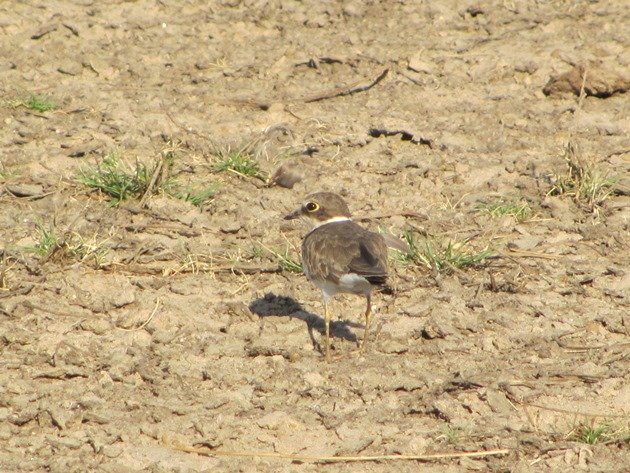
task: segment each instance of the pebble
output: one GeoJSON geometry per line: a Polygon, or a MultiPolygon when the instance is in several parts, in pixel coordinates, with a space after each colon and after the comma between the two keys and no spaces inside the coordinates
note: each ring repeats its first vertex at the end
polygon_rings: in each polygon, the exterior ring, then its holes
{"type": "Polygon", "coordinates": [[[415,72],[428,74],[432,74],[436,71],[434,65],[427,61],[423,59],[423,56],[420,52],[409,57],[408,64],[408,68],[415,72]]]}
{"type": "Polygon", "coordinates": [[[17,197],[29,197],[43,194],[44,191],[43,186],[34,184],[23,184],[19,185],[7,185],[6,188],[10,193],[17,197]]]}
{"type": "Polygon", "coordinates": [[[513,412],[514,408],[507,398],[503,392],[491,389],[486,392],[486,400],[491,409],[496,413],[503,414],[509,414],[513,412]]]}
{"type": "Polygon", "coordinates": [[[522,250],[530,250],[536,247],[543,239],[539,237],[532,236],[528,236],[515,240],[509,241],[507,245],[509,249],[522,250]]]}
{"type": "Polygon", "coordinates": [[[240,223],[236,222],[233,223],[228,225],[221,226],[220,229],[221,232],[227,234],[235,234],[239,232],[241,230],[242,226],[240,223]]]}
{"type": "Polygon", "coordinates": [[[82,73],[83,67],[81,63],[69,60],[65,60],[57,69],[58,72],[69,75],[74,76],[78,75],[82,73]]]}
{"type": "Polygon", "coordinates": [[[107,445],[102,448],[102,451],[103,455],[109,458],[116,458],[120,456],[122,454],[123,450],[122,446],[118,445],[107,445]]]}
{"type": "Polygon", "coordinates": [[[93,318],[89,318],[81,322],[80,326],[82,330],[88,331],[93,333],[97,335],[102,335],[106,333],[111,330],[112,326],[110,321],[104,318],[94,316],[93,318]]]}

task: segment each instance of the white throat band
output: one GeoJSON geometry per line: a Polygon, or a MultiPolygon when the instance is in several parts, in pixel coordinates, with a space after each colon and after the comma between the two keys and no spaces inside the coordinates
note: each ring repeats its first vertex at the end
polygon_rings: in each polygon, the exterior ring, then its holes
{"type": "Polygon", "coordinates": [[[317,223],[313,228],[314,229],[327,224],[341,222],[352,221],[352,219],[348,217],[338,216],[337,217],[333,217],[323,221],[317,223]]]}

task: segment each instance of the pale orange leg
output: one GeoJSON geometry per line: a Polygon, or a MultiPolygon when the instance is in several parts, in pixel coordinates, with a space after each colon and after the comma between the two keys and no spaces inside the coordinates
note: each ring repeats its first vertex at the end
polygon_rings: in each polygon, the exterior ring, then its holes
{"type": "Polygon", "coordinates": [[[362,342],[360,349],[360,353],[363,353],[368,343],[369,328],[370,328],[372,310],[371,309],[371,296],[369,293],[367,296],[367,308],[365,314],[365,327],[364,334],[362,342]]]}
{"type": "Polygon", "coordinates": [[[328,308],[328,303],[325,297],[323,301],[324,306],[325,326],[325,345],[326,343],[325,354],[326,362],[331,362],[330,351],[330,314],[328,308]]]}

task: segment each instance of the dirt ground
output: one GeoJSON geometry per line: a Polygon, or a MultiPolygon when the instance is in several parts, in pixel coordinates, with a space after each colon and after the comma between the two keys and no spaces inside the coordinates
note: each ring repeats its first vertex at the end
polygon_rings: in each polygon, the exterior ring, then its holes
{"type": "Polygon", "coordinates": [[[0,471],[249,471],[575,471],[623,471],[630,461],[630,279],[628,174],[630,154],[628,9],[619,1],[265,1],[73,1],[0,2],[0,471]],[[375,295],[377,311],[371,349],[361,356],[355,348],[362,333],[363,300],[341,296],[333,303],[334,362],[326,365],[318,348],[323,326],[320,296],[301,274],[283,269],[281,255],[299,261],[299,243],[309,225],[281,219],[309,193],[320,190],[340,192],[361,224],[399,236],[410,230],[419,241],[462,243],[475,252],[487,247],[493,254],[483,264],[450,272],[398,261],[392,253],[391,279],[396,295],[375,295]],[[172,158],[171,178],[195,189],[218,184],[214,197],[200,207],[164,192],[110,206],[109,198],[77,181],[78,173],[113,153],[129,164],[172,158]],[[620,178],[596,208],[569,194],[550,195],[556,178],[567,173],[566,144],[601,171],[620,178]],[[263,178],[216,170],[217,152],[244,148],[253,156],[263,178]],[[321,457],[453,454],[488,451],[487,456],[332,463],[312,460],[321,457]],[[501,199],[528,203],[531,218],[493,217],[479,208],[501,199]],[[299,181],[291,188],[264,182],[282,164],[299,181]],[[31,94],[53,100],[57,108],[41,112],[25,105],[31,94]],[[313,457],[300,460],[252,454],[258,453],[313,457]],[[185,451],[185,447],[216,452],[214,457],[185,451]]]}

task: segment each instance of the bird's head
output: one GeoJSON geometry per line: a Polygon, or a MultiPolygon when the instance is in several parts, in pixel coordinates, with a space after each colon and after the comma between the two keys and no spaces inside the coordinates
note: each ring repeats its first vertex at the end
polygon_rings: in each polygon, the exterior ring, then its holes
{"type": "Polygon", "coordinates": [[[335,221],[349,220],[351,216],[348,206],[341,196],[337,194],[329,192],[320,192],[308,195],[300,207],[285,216],[285,220],[294,219],[303,216],[309,217],[320,224],[335,221]]]}

